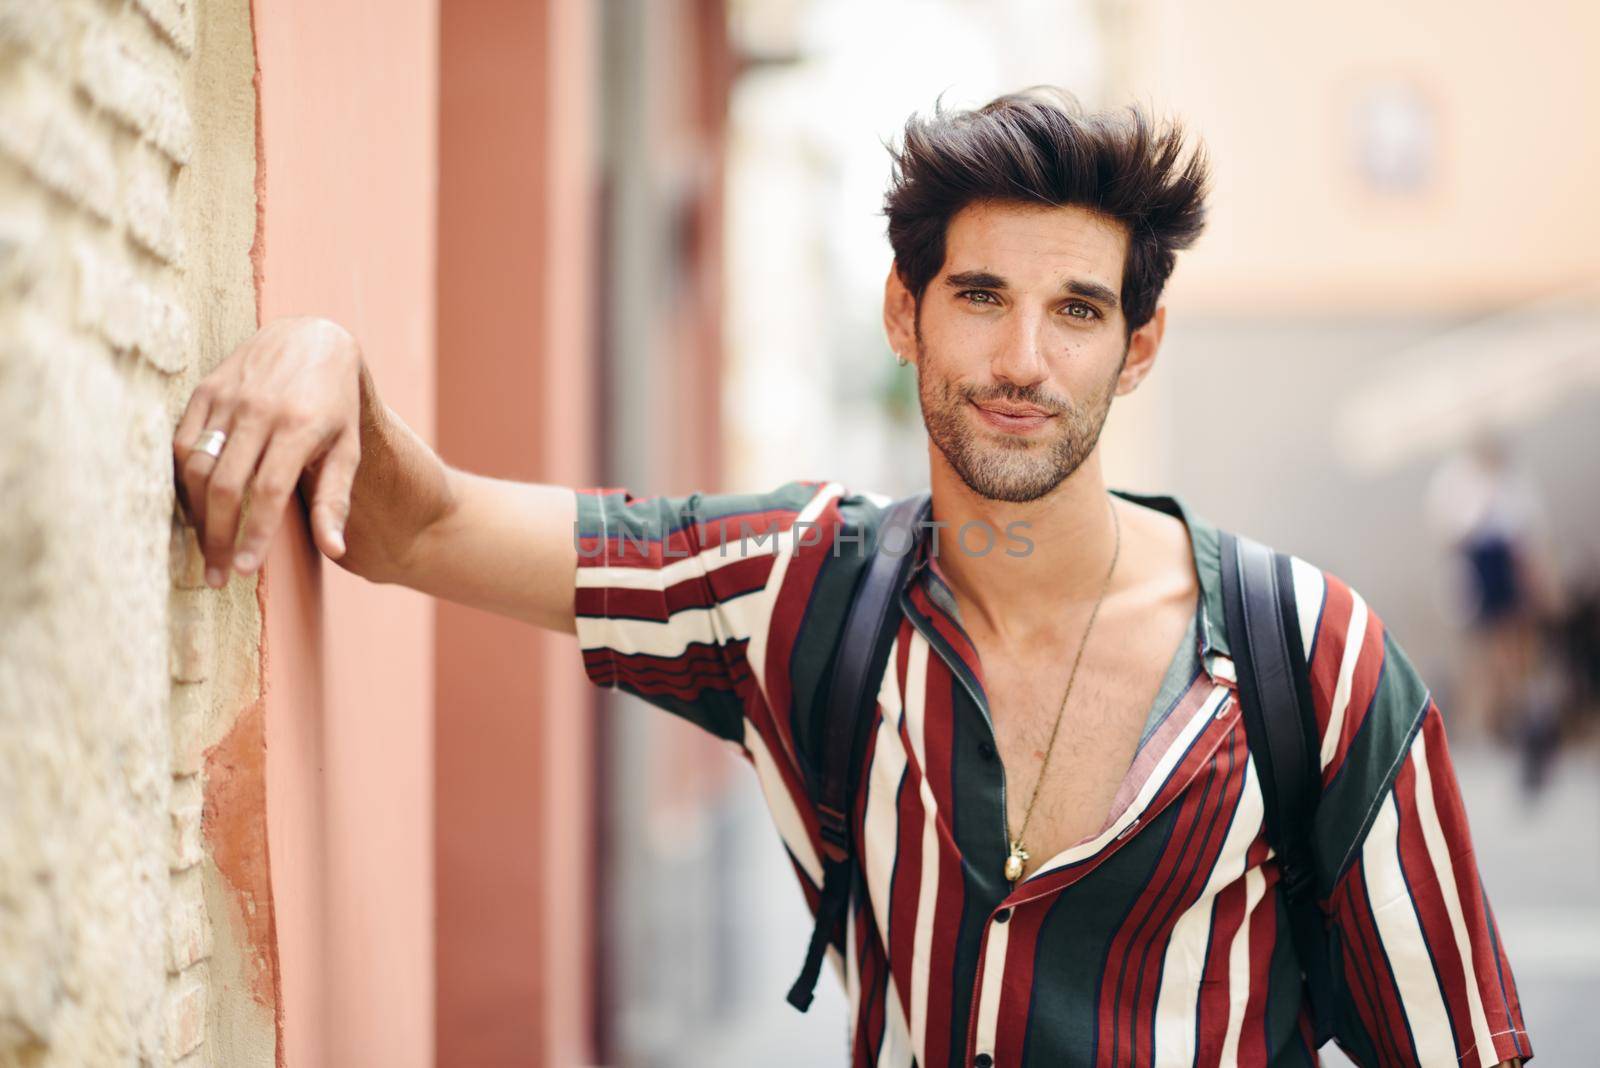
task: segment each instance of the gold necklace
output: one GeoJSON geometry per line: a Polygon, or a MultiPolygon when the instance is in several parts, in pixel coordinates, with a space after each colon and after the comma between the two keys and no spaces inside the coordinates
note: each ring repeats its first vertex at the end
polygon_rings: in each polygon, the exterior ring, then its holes
{"type": "Polygon", "coordinates": [[[1025,862],[1031,855],[1023,845],[1026,829],[1046,773],[1066,704],[1091,630],[1109,584],[1120,553],[1120,521],[1113,503],[1111,509],[1116,535],[1113,559],[1090,617],[1075,658],[1066,688],[1045,753],[1040,772],[1025,812],[1022,830],[1011,841],[1004,869],[1005,879],[1014,885],[1022,875],[1025,862]]]}

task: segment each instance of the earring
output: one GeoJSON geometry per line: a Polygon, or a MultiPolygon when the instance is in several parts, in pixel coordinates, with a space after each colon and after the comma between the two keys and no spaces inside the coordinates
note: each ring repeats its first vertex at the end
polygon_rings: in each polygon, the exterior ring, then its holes
{"type": "Polygon", "coordinates": [[[902,367],[907,366],[909,362],[905,357],[898,352],[895,353],[897,364],[902,367]]]}

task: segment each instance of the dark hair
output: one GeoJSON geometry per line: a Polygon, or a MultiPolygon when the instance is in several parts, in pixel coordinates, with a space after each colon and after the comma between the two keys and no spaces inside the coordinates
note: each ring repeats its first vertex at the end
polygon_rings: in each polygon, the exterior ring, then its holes
{"type": "Polygon", "coordinates": [[[980,108],[946,113],[937,100],[932,118],[910,117],[900,150],[890,147],[894,167],[884,206],[889,236],[902,282],[918,302],[944,263],[947,224],[964,206],[983,199],[1084,207],[1122,223],[1129,235],[1121,289],[1121,302],[1130,333],[1151,319],[1178,250],[1190,246],[1203,228],[1209,174],[1203,147],[1186,153],[1183,130],[1174,122],[1155,126],[1136,105],[1119,112],[1085,114],[1071,93],[1052,86],[1036,86],[998,97],[980,108]]]}

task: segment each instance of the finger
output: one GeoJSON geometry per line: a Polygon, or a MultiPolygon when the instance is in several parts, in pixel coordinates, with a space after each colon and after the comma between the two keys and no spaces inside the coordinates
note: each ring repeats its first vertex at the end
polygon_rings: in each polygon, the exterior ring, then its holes
{"type": "Polygon", "coordinates": [[[192,393],[173,435],[174,466],[180,502],[191,522],[198,526],[192,496],[184,471],[195,444],[207,425],[207,420],[212,410],[212,395],[210,389],[202,387],[192,393]]]}
{"type": "Polygon", "coordinates": [[[256,470],[266,444],[271,424],[260,416],[240,409],[236,414],[225,445],[207,481],[205,493],[205,526],[202,543],[208,566],[208,582],[213,570],[220,571],[224,581],[232,566],[233,554],[245,488],[256,470]]]}
{"type": "Polygon", "coordinates": [[[197,536],[203,546],[206,527],[206,497],[209,478],[218,460],[207,453],[190,449],[180,472],[190,510],[191,520],[196,528],[197,536]]]}
{"type": "Polygon", "coordinates": [[[337,441],[321,464],[316,474],[310,511],[313,534],[320,550],[331,559],[341,559],[346,549],[344,533],[350,510],[350,501],[353,483],[360,459],[359,433],[347,430],[337,441]]]}
{"type": "MultiPolygon", "coordinates": [[[[231,395],[212,388],[209,392],[209,408],[200,429],[193,432],[181,446],[175,444],[175,448],[182,448],[185,454],[182,463],[182,476],[198,538],[203,551],[206,537],[209,482],[220,459],[194,447],[207,431],[218,430],[231,437],[237,401],[231,395]]],[[[229,442],[224,441],[224,451],[229,442]]]]}
{"type": "Polygon", "coordinates": [[[173,435],[175,457],[181,465],[185,461],[201,433],[206,429],[214,404],[213,390],[203,384],[192,393],[173,435]]]}
{"type": "Polygon", "coordinates": [[[317,444],[316,436],[310,434],[289,432],[279,429],[269,440],[249,489],[251,506],[234,564],[240,574],[250,574],[259,567],[282,520],[287,500],[294,491],[300,474],[308,466],[317,444]]]}

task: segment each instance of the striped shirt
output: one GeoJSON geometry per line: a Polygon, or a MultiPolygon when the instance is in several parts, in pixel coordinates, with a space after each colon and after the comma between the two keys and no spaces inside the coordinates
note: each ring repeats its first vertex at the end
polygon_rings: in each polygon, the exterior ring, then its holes
{"type": "MultiPolygon", "coordinates": [[[[1263,800],[1240,715],[1222,605],[1217,529],[1174,497],[1110,492],[1184,520],[1201,588],[1196,613],[1148,715],[1143,737],[1101,830],[1057,854],[1012,888],[1002,876],[1007,847],[1003,780],[977,655],[924,538],[898,600],[902,615],[871,721],[852,815],[858,861],[843,936],[828,952],[849,1003],[853,1065],[1306,1065],[1318,1063],[1279,886],[1279,866],[1263,830],[1263,800]]],[[[584,667],[593,683],[630,692],[715,734],[752,765],[810,908],[816,911],[823,867],[811,788],[828,668],[854,585],[890,499],[828,482],[794,481],[767,493],[640,497],[612,487],[578,490],[576,616],[584,667]]],[[[1362,1065],[1489,1065],[1532,1054],[1513,979],[1479,875],[1438,707],[1400,646],[1360,595],[1337,577],[1295,557],[1292,566],[1319,733],[1322,793],[1312,833],[1317,895],[1329,919],[1338,990],[1338,1043],[1362,1065]]]]}

